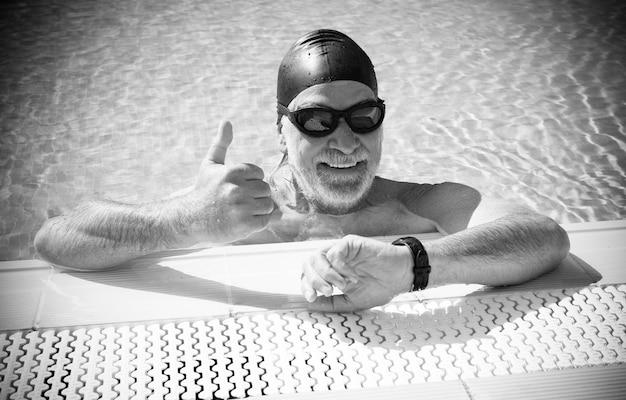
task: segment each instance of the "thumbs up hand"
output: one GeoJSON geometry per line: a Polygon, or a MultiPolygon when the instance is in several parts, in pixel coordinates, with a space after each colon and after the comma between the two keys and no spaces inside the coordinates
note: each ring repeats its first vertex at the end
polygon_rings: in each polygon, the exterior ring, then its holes
{"type": "Polygon", "coordinates": [[[201,166],[195,186],[185,197],[186,216],[190,219],[190,230],[196,241],[208,241],[214,243],[225,243],[244,238],[250,234],[264,229],[271,220],[274,203],[270,196],[271,192],[269,185],[263,181],[264,175],[262,168],[252,164],[225,165],[225,161],[227,150],[233,139],[232,125],[227,121],[221,121],[217,133],[201,166]]]}

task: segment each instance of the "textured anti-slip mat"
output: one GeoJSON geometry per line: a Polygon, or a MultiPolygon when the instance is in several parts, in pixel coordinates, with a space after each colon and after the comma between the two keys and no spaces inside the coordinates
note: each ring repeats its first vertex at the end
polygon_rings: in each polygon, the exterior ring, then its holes
{"type": "MultiPolygon", "coordinates": [[[[214,399],[242,398],[252,396],[336,391],[435,382],[461,383],[478,400],[486,389],[479,378],[505,377],[542,371],[564,371],[597,366],[623,366],[626,362],[626,285],[606,285],[594,287],[478,295],[454,299],[437,299],[392,303],[380,309],[348,314],[326,314],[295,310],[242,313],[223,317],[47,329],[0,332],[0,398],[19,399],[59,398],[214,399]]],[[[605,384],[607,392],[597,394],[599,399],[620,389],[616,379],[605,384]]]]}

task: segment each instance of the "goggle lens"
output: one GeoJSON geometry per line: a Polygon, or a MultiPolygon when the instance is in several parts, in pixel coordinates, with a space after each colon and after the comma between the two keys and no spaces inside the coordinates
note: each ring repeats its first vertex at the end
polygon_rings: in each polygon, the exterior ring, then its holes
{"type": "Polygon", "coordinates": [[[296,125],[305,129],[305,131],[320,132],[325,132],[331,130],[333,125],[333,114],[327,110],[317,109],[304,109],[296,112],[295,118],[296,120],[296,125]]]}
{"type": "Polygon", "coordinates": [[[379,107],[369,106],[354,110],[354,112],[350,116],[350,121],[352,126],[356,129],[362,129],[366,130],[371,129],[375,126],[378,126],[379,122],[382,122],[382,118],[383,116],[382,111],[379,107]]]}
{"type": "Polygon", "coordinates": [[[339,111],[327,108],[316,107],[291,111],[282,105],[278,103],[278,111],[282,114],[287,116],[303,133],[316,137],[323,137],[329,135],[336,129],[340,117],[344,118],[351,129],[356,133],[364,134],[372,132],[380,126],[384,118],[385,110],[384,101],[379,99],[358,104],[344,111],[339,111]]]}

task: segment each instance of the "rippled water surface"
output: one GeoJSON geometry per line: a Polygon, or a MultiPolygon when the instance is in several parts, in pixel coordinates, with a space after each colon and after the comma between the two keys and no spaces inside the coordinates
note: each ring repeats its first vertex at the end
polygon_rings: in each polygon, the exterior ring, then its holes
{"type": "Polygon", "coordinates": [[[228,162],[253,162],[269,170],[278,160],[275,133],[275,80],[278,63],[292,42],[304,32],[322,27],[338,29],[350,35],[370,54],[379,78],[380,96],[386,100],[385,149],[380,175],[391,178],[427,182],[456,181],[472,185],[488,196],[519,201],[564,223],[626,218],[626,3],[620,1],[484,0],[279,2],[258,0],[188,1],[55,1],[0,5],[0,260],[32,258],[34,234],[45,220],[90,199],[107,198],[135,202],[157,198],[191,184],[220,118],[232,120],[236,137],[228,156],[228,162]]]}

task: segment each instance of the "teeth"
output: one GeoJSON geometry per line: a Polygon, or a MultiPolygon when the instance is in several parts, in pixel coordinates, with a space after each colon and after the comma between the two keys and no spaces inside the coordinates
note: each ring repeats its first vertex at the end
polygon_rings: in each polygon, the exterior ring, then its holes
{"type": "Polygon", "coordinates": [[[330,162],[328,163],[327,163],[330,167],[335,168],[343,169],[347,168],[351,168],[357,165],[357,162],[346,163],[342,163],[330,162]]]}

